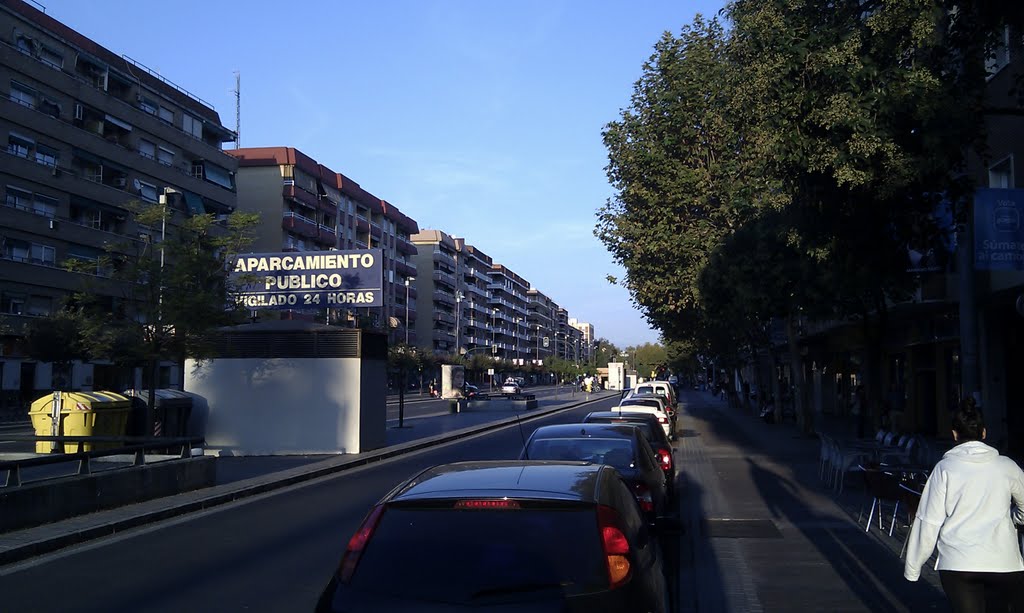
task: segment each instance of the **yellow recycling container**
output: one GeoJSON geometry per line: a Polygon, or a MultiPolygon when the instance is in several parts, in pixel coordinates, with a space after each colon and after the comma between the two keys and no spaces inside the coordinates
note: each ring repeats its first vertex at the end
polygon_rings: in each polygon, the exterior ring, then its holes
{"type": "MultiPolygon", "coordinates": [[[[129,398],[118,393],[101,391],[91,392],[60,392],[60,410],[57,430],[54,432],[54,393],[41,397],[32,403],[29,413],[36,436],[60,435],[69,436],[124,436],[131,405],[129,398]]],[[[64,443],[62,450],[66,453],[115,448],[123,445],[119,443],[64,443]]],[[[54,445],[49,441],[36,441],[36,453],[50,453],[54,445]]]]}

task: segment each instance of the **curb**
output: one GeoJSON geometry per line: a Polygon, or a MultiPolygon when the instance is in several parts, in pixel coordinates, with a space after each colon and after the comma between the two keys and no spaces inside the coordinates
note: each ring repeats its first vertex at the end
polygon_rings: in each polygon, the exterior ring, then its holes
{"type": "Polygon", "coordinates": [[[136,503],[137,513],[124,517],[104,519],[104,515],[124,514],[127,507],[120,507],[75,518],[0,535],[0,540],[12,542],[0,546],[0,566],[18,562],[67,547],[174,517],[207,509],[290,486],[328,476],[371,463],[410,453],[433,446],[458,440],[518,423],[522,423],[605,399],[607,394],[582,401],[516,416],[481,425],[471,426],[452,432],[375,450],[357,458],[340,456],[310,465],[297,467],[236,482],[136,503]],[[68,530],[54,535],[56,526],[66,526],[68,530]],[[82,527],[73,528],[76,523],[82,527]]]}

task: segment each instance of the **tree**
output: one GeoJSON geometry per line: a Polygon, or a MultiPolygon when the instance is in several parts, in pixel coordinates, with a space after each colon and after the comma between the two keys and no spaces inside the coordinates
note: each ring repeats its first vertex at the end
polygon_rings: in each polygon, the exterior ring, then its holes
{"type": "Polygon", "coordinates": [[[607,368],[609,362],[618,360],[620,350],[610,341],[604,338],[600,338],[595,342],[594,361],[595,365],[600,368],[607,368]]]}
{"type": "Polygon", "coordinates": [[[985,43],[994,26],[1019,17],[1020,8],[1006,14],[989,6],[926,0],[812,2],[798,0],[735,0],[723,11],[732,28],[698,18],[677,37],[663,35],[634,90],[631,106],[603,133],[609,153],[608,175],[618,193],[599,213],[597,234],[627,271],[626,284],[635,300],[668,340],[692,340],[698,347],[728,356],[744,344],[756,344],[772,317],[781,317],[788,325],[799,412],[809,428],[810,408],[802,405],[803,393],[796,332],[804,316],[860,318],[869,347],[869,381],[876,381],[878,348],[885,329],[887,304],[907,296],[914,282],[906,267],[906,247],[937,231],[931,217],[938,199],[958,202],[971,188],[960,176],[970,144],[982,141],[985,43]]]}
{"type": "Polygon", "coordinates": [[[617,192],[598,213],[596,234],[626,271],[625,285],[650,322],[670,338],[689,338],[701,312],[696,280],[709,254],[732,225],[748,199],[733,192],[735,187],[746,185],[735,180],[743,161],[742,135],[731,118],[734,110],[724,94],[733,75],[726,57],[726,35],[718,20],[706,21],[699,17],[676,38],[667,33],[656,43],[654,56],[643,66],[643,75],[636,85],[630,107],[606,127],[602,137],[609,152],[608,177],[617,192]]]}
{"type": "MultiPolygon", "coordinates": [[[[220,327],[244,321],[245,313],[231,296],[233,286],[228,263],[251,243],[259,214],[234,212],[221,224],[210,214],[181,217],[164,205],[133,203],[125,205],[135,213],[136,222],[142,227],[161,228],[162,240],[126,241],[108,244],[98,262],[70,258],[61,264],[70,271],[89,273],[81,290],[74,293],[59,312],[38,322],[40,327],[62,324],[71,337],[70,325],[77,326],[83,356],[108,360],[116,364],[147,367],[150,392],[147,413],[149,428],[153,425],[157,366],[161,360],[184,361],[186,357],[203,358],[211,355],[211,332],[220,327]],[[97,270],[104,272],[107,278],[96,279],[97,270]]],[[[42,349],[31,344],[29,356],[49,362],[42,349]]]]}

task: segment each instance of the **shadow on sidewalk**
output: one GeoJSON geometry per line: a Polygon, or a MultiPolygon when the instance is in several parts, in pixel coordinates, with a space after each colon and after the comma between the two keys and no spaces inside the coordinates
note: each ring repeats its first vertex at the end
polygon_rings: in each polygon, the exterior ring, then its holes
{"type": "MultiPolygon", "coordinates": [[[[838,500],[831,499],[841,511],[839,516],[825,512],[827,505],[816,508],[810,499],[823,494],[823,487],[818,477],[818,441],[802,435],[790,425],[767,424],[741,409],[729,407],[723,402],[687,394],[688,413],[708,424],[704,443],[723,446],[734,446],[744,451],[743,462],[727,458],[715,460],[717,473],[729,475],[723,482],[731,491],[731,497],[758,496],[775,521],[790,525],[802,535],[832,568],[858,600],[843,606],[843,610],[897,611],[947,610],[948,606],[941,590],[926,582],[910,583],[902,578],[902,561],[894,551],[858,526],[838,500]],[[761,462],[749,456],[759,456],[761,462]]],[[[768,611],[772,601],[801,602],[802,594],[787,593],[786,585],[759,585],[759,592],[768,592],[762,600],[768,611]]],[[[764,581],[776,576],[785,577],[787,573],[762,567],[758,573],[764,581]]],[[[769,549],[763,549],[780,562],[786,562],[769,549]]],[[[803,585],[804,579],[797,578],[795,585],[803,585]]]]}

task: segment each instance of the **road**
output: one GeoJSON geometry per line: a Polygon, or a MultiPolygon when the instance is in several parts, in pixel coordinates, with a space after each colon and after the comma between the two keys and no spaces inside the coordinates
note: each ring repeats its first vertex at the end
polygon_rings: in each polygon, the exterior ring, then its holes
{"type": "Polygon", "coordinates": [[[451,461],[516,458],[528,433],[541,424],[577,422],[587,411],[608,409],[618,398],[607,399],[523,424],[494,431],[232,504],[132,531],[0,569],[0,587],[5,611],[164,611],[173,612],[209,610],[286,612],[309,611],[337,564],[348,540],[369,508],[392,487],[426,467],[451,461]]]}
{"type": "MultiPolygon", "coordinates": [[[[412,392],[405,397],[404,418],[408,420],[445,414],[450,411],[449,401],[430,397],[426,395],[420,395],[416,392],[412,392]]],[[[538,400],[558,398],[567,400],[572,397],[583,397],[582,392],[575,391],[569,386],[544,386],[542,387],[528,387],[523,389],[524,394],[533,394],[538,400]]],[[[399,405],[396,396],[388,396],[387,411],[387,419],[390,425],[399,420],[399,405]]],[[[481,387],[481,392],[488,393],[488,387],[481,387]]]]}

